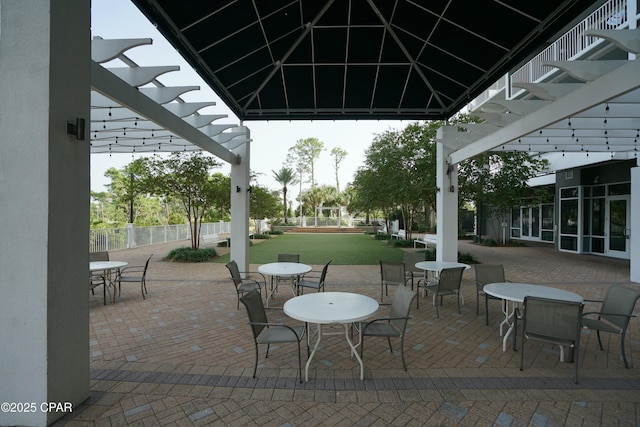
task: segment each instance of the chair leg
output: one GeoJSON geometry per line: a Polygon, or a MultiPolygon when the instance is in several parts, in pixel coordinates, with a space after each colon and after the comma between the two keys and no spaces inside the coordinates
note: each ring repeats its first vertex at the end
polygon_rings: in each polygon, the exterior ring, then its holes
{"type": "Polygon", "coordinates": [[[460,300],[461,296],[459,292],[457,293],[456,294],[457,304],[458,310],[458,314],[461,314],[460,304],[460,300]]]}
{"type": "Polygon", "coordinates": [[[404,370],[407,371],[407,370],[404,353],[404,333],[401,337],[401,356],[404,370]]]}
{"type": "Polygon", "coordinates": [[[393,354],[393,351],[390,337],[386,337],[388,338],[388,344],[390,351],[391,354],[393,354]]]}
{"type": "Polygon", "coordinates": [[[602,352],[603,348],[602,342],[601,339],[600,332],[601,331],[597,330],[597,336],[599,347],[599,348],[602,352]]]}
{"type": "Polygon", "coordinates": [[[303,382],[302,377],[302,367],[301,356],[300,343],[298,340],[298,353],[299,369],[299,373],[300,383],[302,383],[303,382]]]}
{"type": "Polygon", "coordinates": [[[574,367],[574,374],[575,378],[574,380],[575,384],[578,384],[578,368],[579,362],[578,364],[579,358],[579,347],[578,343],[576,343],[574,351],[574,358],[573,362],[575,366],[574,367]]]}
{"type": "MultiPolygon", "coordinates": [[[[436,299],[434,306],[435,304],[436,314],[437,318],[439,318],[439,313],[437,301],[436,299]]],[[[434,295],[434,298],[437,298],[437,295],[434,295]]],[[[441,296],[441,300],[442,302],[442,298],[441,296]]]]}
{"type": "Polygon", "coordinates": [[[514,315],[514,320],[513,327],[514,325],[513,334],[513,350],[516,351],[517,351],[517,326],[518,328],[517,320],[518,320],[516,315],[514,315]]]}
{"type": "Polygon", "coordinates": [[[621,353],[625,367],[626,368],[628,369],[629,368],[628,363],[626,358],[625,349],[625,332],[624,330],[620,336],[621,342],[621,353]]]}
{"type": "Polygon", "coordinates": [[[486,294],[485,295],[485,312],[486,324],[488,327],[489,323],[489,319],[488,306],[488,298],[486,294]]]}
{"type": "Polygon", "coordinates": [[[258,363],[258,345],[256,341],[255,346],[255,361],[254,365],[253,378],[256,378],[257,367],[258,363]]]}

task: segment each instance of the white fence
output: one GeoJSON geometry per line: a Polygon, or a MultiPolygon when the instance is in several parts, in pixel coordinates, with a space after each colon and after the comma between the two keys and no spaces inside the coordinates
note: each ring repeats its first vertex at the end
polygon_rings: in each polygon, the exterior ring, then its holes
{"type": "MultiPolygon", "coordinates": [[[[141,246],[185,240],[190,238],[190,230],[187,224],[174,225],[139,227],[131,225],[129,227],[104,229],[90,229],[89,252],[110,251],[124,249],[141,246]]],[[[202,224],[201,235],[214,234],[226,234],[230,233],[230,222],[220,222],[214,223],[206,223],[202,224]]]]}

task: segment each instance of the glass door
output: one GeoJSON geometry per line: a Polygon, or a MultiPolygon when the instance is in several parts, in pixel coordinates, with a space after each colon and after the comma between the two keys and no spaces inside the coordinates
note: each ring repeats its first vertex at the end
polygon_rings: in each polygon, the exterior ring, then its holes
{"type": "Polygon", "coordinates": [[[619,258],[629,259],[629,239],[630,235],[629,222],[629,196],[616,196],[607,198],[607,220],[606,255],[619,258]]]}
{"type": "Polygon", "coordinates": [[[540,206],[534,206],[532,207],[521,207],[521,216],[520,214],[521,222],[520,226],[521,228],[521,234],[520,238],[526,240],[540,240],[540,232],[541,228],[540,219],[540,206]]]}

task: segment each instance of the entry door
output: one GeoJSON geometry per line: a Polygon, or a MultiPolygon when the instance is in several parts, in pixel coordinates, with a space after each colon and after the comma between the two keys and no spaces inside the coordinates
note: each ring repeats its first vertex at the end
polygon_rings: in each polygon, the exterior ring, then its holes
{"type": "Polygon", "coordinates": [[[521,238],[524,240],[540,240],[540,208],[537,206],[533,207],[521,207],[521,238]]]}
{"type": "Polygon", "coordinates": [[[606,255],[619,258],[629,259],[629,246],[630,230],[629,225],[630,221],[629,214],[629,196],[620,196],[618,197],[611,197],[607,198],[607,218],[606,222],[607,226],[606,245],[606,255]]]}

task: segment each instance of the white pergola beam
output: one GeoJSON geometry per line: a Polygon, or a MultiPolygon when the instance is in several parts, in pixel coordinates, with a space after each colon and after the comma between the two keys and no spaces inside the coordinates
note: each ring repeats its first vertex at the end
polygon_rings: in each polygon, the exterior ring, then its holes
{"type": "Polygon", "coordinates": [[[153,101],[97,63],[92,60],[91,67],[93,89],[112,99],[121,105],[125,105],[131,110],[152,121],[161,127],[172,132],[195,145],[229,163],[235,164],[237,160],[235,154],[215,142],[208,136],[198,130],[160,105],[153,101]]]}
{"type": "Polygon", "coordinates": [[[629,61],[600,78],[568,94],[549,105],[533,112],[524,119],[516,121],[490,135],[479,139],[475,142],[450,154],[449,159],[450,164],[456,164],[483,152],[488,151],[539,130],[559,121],[566,119],[599,104],[605,103],[609,100],[634,90],[640,87],[640,60],[629,61]]]}

